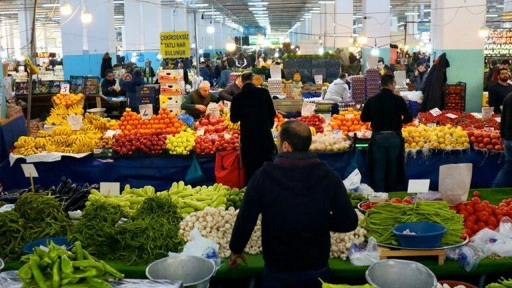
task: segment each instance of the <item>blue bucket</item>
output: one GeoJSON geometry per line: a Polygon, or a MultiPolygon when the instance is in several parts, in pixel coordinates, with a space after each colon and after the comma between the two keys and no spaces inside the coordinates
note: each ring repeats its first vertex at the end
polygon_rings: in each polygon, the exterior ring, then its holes
{"type": "Polygon", "coordinates": [[[441,241],[444,235],[447,230],[446,227],[440,224],[431,222],[409,222],[396,225],[393,229],[393,232],[397,237],[401,247],[408,248],[417,248],[424,249],[437,248],[441,246],[441,241]],[[403,233],[408,230],[412,233],[403,233]]]}

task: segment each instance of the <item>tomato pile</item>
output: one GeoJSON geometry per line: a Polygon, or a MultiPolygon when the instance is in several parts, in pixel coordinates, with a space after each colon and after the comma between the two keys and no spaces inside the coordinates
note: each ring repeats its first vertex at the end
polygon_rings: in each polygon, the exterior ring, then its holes
{"type": "Polygon", "coordinates": [[[461,85],[448,85],[445,89],[445,109],[450,110],[460,111],[464,111],[465,103],[465,99],[464,95],[465,91],[465,87],[461,85]]]}
{"type": "Polygon", "coordinates": [[[234,130],[230,132],[225,132],[206,135],[196,137],[195,142],[195,153],[204,155],[213,154],[219,151],[234,151],[239,150],[239,145],[240,133],[238,130],[234,130]]]}
{"type": "Polygon", "coordinates": [[[196,130],[200,128],[204,130],[204,135],[211,134],[220,133],[226,130],[226,128],[224,124],[225,118],[226,117],[220,116],[221,117],[216,117],[208,115],[208,116],[203,117],[196,122],[195,126],[196,130]]]}
{"type": "Polygon", "coordinates": [[[318,114],[315,114],[307,116],[302,116],[296,119],[305,123],[309,126],[315,128],[317,134],[318,133],[323,133],[324,129],[323,125],[325,124],[326,120],[324,117],[318,114]]]}
{"type": "Polygon", "coordinates": [[[476,129],[483,129],[487,127],[493,128],[495,130],[499,130],[499,123],[496,119],[492,118],[486,119],[484,120],[476,117],[470,113],[462,113],[458,111],[443,110],[441,114],[437,116],[433,116],[430,112],[420,112],[418,115],[419,122],[422,124],[436,123],[439,125],[444,125],[461,126],[465,131],[476,129]],[[448,116],[446,116],[449,114],[456,116],[455,118],[448,116]]]}
{"type": "Polygon", "coordinates": [[[498,227],[502,218],[507,216],[512,218],[512,198],[502,200],[499,205],[492,205],[486,200],[482,201],[480,198],[480,192],[475,191],[471,200],[463,203],[461,203],[451,208],[457,211],[457,213],[464,216],[465,235],[471,237],[484,228],[488,228],[494,230],[498,227]]]}
{"type": "Polygon", "coordinates": [[[467,133],[470,140],[473,145],[473,148],[482,150],[495,151],[503,151],[503,141],[501,138],[499,131],[490,132],[483,130],[476,130],[472,131],[468,131],[467,133]]]}
{"type": "MultiPolygon", "coordinates": [[[[398,204],[410,204],[413,202],[411,196],[407,196],[402,199],[397,197],[390,199],[388,199],[384,202],[388,202],[398,204]]],[[[363,201],[365,202],[361,202],[360,207],[362,210],[366,211],[374,207],[380,203],[382,203],[383,202],[379,202],[363,201]]]]}

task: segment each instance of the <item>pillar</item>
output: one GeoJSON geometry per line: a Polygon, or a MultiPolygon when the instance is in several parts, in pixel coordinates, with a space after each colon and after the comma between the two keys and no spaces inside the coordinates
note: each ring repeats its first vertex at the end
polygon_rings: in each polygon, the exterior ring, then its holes
{"type": "MultiPolygon", "coordinates": [[[[503,5],[503,13],[511,13],[512,11],[512,0],[504,0],[503,5]]],[[[502,24],[504,28],[512,28],[512,23],[510,22],[504,22],[502,24]]]]}
{"type": "MultiPolygon", "coordinates": [[[[61,25],[62,47],[64,66],[64,78],[68,80],[71,75],[83,76],[87,75],[100,76],[100,69],[103,55],[108,51],[113,61],[115,61],[115,43],[113,3],[111,1],[95,0],[82,1],[78,0],[66,0],[72,6],[73,12],[70,16],[61,15],[61,25]],[[81,23],[81,12],[86,8],[92,15],[92,22],[87,24],[81,23]]],[[[60,0],[61,5],[66,1],[60,0]]]]}
{"type": "Polygon", "coordinates": [[[430,58],[434,59],[442,53],[446,53],[447,58],[450,63],[450,68],[447,69],[447,75],[448,83],[455,83],[460,81],[466,83],[466,111],[471,112],[480,112],[481,110],[483,83],[482,79],[484,66],[484,39],[479,37],[478,33],[481,26],[485,23],[486,9],[478,9],[478,12],[471,9],[458,9],[457,7],[467,6],[476,7],[486,7],[486,0],[452,0],[436,1],[432,0],[432,22],[431,29],[432,45],[434,53],[430,58]]]}
{"type": "Polygon", "coordinates": [[[170,6],[162,4],[161,11],[161,27],[162,31],[184,31],[188,30],[187,12],[186,7],[178,4],[174,6],[170,6]]]}
{"type": "Polygon", "coordinates": [[[353,0],[337,0],[335,6],[335,21],[334,32],[336,36],[335,45],[336,48],[342,48],[349,47],[350,45],[353,33],[353,0]]]}
{"type": "Polygon", "coordinates": [[[323,45],[326,50],[334,50],[335,46],[335,32],[334,34],[335,28],[335,3],[321,3],[320,8],[321,24],[323,28],[323,33],[322,37],[323,45]]]}
{"type": "Polygon", "coordinates": [[[322,18],[320,14],[315,13],[309,18],[310,20],[310,33],[311,35],[309,39],[313,40],[314,39],[319,40],[320,38],[323,42],[323,36],[324,30],[322,26],[322,18]]]}
{"type": "Polygon", "coordinates": [[[7,117],[6,113],[7,109],[6,104],[6,98],[4,86],[3,67],[2,63],[3,63],[2,55],[0,53],[0,119],[6,119],[7,117]]]}
{"type": "Polygon", "coordinates": [[[18,23],[20,38],[20,45],[21,55],[27,56],[31,54],[31,46],[32,20],[34,16],[34,0],[21,0],[18,5],[18,11],[24,11],[24,13],[18,13],[18,23]]]}
{"type": "Polygon", "coordinates": [[[363,17],[363,34],[369,39],[363,51],[363,66],[366,62],[365,59],[370,53],[376,42],[380,52],[379,56],[384,58],[385,63],[389,63],[390,53],[390,9],[390,0],[363,0],[362,5],[363,17]]]}

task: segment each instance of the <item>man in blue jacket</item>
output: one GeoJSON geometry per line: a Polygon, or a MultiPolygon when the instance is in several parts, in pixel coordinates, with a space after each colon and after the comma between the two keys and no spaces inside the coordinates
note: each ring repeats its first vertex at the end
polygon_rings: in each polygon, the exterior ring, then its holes
{"type": "Polygon", "coordinates": [[[274,162],[268,162],[254,175],[246,189],[242,205],[237,217],[230,241],[230,267],[236,266],[239,260],[247,262],[243,252],[251,236],[259,215],[262,214],[262,245],[265,264],[262,288],[309,288],[322,287],[319,278],[326,282],[329,278],[330,231],[341,232],[350,232],[357,228],[358,220],[341,179],[336,172],[309,150],[312,139],[310,128],[303,122],[292,120],[284,123],[279,131],[278,155],[274,162]]]}

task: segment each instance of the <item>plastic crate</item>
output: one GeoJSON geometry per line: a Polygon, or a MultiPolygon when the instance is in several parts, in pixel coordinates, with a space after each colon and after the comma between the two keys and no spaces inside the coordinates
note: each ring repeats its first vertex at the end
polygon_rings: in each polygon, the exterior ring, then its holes
{"type": "Polygon", "coordinates": [[[465,110],[466,83],[462,82],[459,82],[455,84],[449,84],[445,85],[444,90],[444,110],[449,110],[453,111],[464,112],[465,110]]]}

